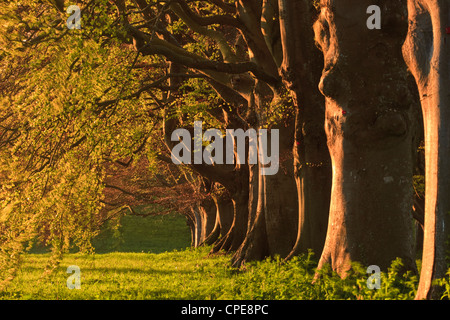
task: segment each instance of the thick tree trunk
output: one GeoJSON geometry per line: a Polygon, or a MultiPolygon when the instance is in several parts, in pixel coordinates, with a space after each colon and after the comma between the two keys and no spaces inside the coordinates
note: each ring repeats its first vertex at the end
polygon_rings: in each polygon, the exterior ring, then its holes
{"type": "MultiPolygon", "coordinates": [[[[234,265],[237,266],[246,261],[261,259],[268,255],[279,254],[285,256],[291,250],[296,238],[297,228],[297,223],[291,223],[298,219],[298,206],[295,194],[295,181],[293,176],[292,167],[288,169],[289,173],[284,173],[281,167],[284,161],[281,156],[292,159],[293,127],[291,126],[288,134],[280,133],[280,155],[280,170],[274,175],[262,176],[260,172],[261,166],[254,173],[255,167],[251,167],[248,210],[249,216],[249,226],[244,242],[233,257],[234,265]]],[[[269,114],[268,110],[272,108],[269,104],[282,98],[281,90],[282,84],[279,80],[278,69],[280,61],[279,30],[279,24],[273,19],[277,12],[277,0],[267,1],[236,1],[237,14],[245,27],[241,31],[248,49],[252,61],[268,74],[272,76],[275,81],[265,82],[258,79],[249,87],[244,90],[238,90],[248,98],[249,107],[256,117],[247,117],[250,126],[257,128],[267,127],[269,114]]],[[[293,125],[293,118],[288,120],[293,125]]]]}
{"type": "Polygon", "coordinates": [[[378,5],[383,8],[381,30],[367,28],[367,8],[373,4],[371,0],[352,1],[348,0],[323,0],[320,18],[315,26],[316,36],[324,52],[325,64],[320,89],[326,97],[326,130],[333,169],[329,224],[324,248],[319,263],[319,269],[326,263],[343,276],[351,267],[351,261],[358,261],[366,265],[377,265],[385,271],[396,257],[402,258],[406,268],[414,269],[413,233],[411,217],[412,200],[413,144],[415,103],[409,90],[407,69],[402,58],[401,48],[407,31],[406,5],[398,1],[378,0],[378,5]]]}
{"type": "MultiPolygon", "coordinates": [[[[252,202],[249,203],[249,207],[256,207],[253,215],[251,218],[252,223],[248,225],[248,230],[245,238],[242,244],[232,258],[232,265],[235,267],[240,267],[244,262],[261,260],[269,255],[267,240],[266,227],[263,202],[262,200],[264,193],[263,177],[258,173],[255,177],[258,182],[254,181],[254,187],[256,187],[256,197],[254,197],[252,202]]],[[[259,172],[259,166],[257,166],[258,170],[259,172]]]]}
{"type": "Polygon", "coordinates": [[[222,240],[217,243],[213,249],[214,252],[223,251],[227,252],[231,252],[235,251],[240,247],[244,240],[247,231],[248,217],[248,194],[244,192],[234,196],[232,200],[234,212],[233,219],[231,226],[228,232],[222,240]]]}
{"type": "Polygon", "coordinates": [[[450,103],[450,35],[445,33],[450,24],[450,3],[446,0],[409,0],[408,5],[410,25],[408,36],[403,51],[405,60],[416,79],[421,99],[425,134],[425,161],[426,165],[425,176],[425,216],[424,237],[421,274],[416,299],[423,299],[438,298],[442,288],[432,285],[433,280],[444,277],[448,266],[446,259],[449,247],[450,215],[450,103]]]}
{"type": "Polygon", "coordinates": [[[232,204],[232,220],[228,215],[230,207],[224,212],[223,221],[226,226],[222,232],[226,232],[213,246],[212,253],[223,251],[227,252],[236,251],[243,242],[247,231],[249,212],[249,175],[247,165],[240,165],[229,175],[233,179],[222,179],[221,183],[226,189],[232,204]]]}
{"type": "Polygon", "coordinates": [[[211,245],[217,241],[220,237],[221,228],[220,225],[220,219],[219,210],[220,209],[216,208],[216,215],[215,224],[213,229],[209,235],[208,235],[204,241],[204,244],[208,246],[211,245]]]}
{"type": "Polygon", "coordinates": [[[298,203],[296,195],[296,188],[292,155],[293,126],[285,128],[280,128],[280,167],[277,174],[273,175],[266,175],[262,176],[264,191],[262,197],[264,207],[265,225],[269,252],[270,256],[279,255],[284,258],[290,253],[295,243],[297,237],[298,223],[298,203]]]}
{"type": "Polygon", "coordinates": [[[248,208],[249,212],[248,225],[248,230],[250,230],[255,222],[257,215],[258,205],[259,185],[259,181],[260,177],[259,172],[260,169],[258,164],[249,165],[249,201],[248,208]]]}
{"type": "Polygon", "coordinates": [[[290,147],[290,143],[293,137],[292,127],[280,128],[280,144],[279,148],[280,152],[280,166],[278,172],[273,175],[261,175],[260,169],[262,168],[261,164],[253,178],[258,177],[257,184],[255,180],[250,180],[253,182],[250,190],[255,190],[256,186],[258,191],[256,198],[253,192],[251,198],[253,201],[249,203],[249,209],[254,210],[256,200],[256,214],[250,218],[252,222],[249,226],[245,240],[239,249],[234,255],[232,260],[235,267],[239,266],[243,263],[250,261],[263,259],[265,257],[279,255],[284,258],[291,252],[296,238],[298,227],[298,204],[296,196],[296,187],[293,172],[293,165],[290,147]]]}
{"type": "Polygon", "coordinates": [[[232,265],[238,267],[245,261],[261,260],[268,255],[267,242],[267,237],[265,231],[265,223],[264,214],[262,214],[263,207],[262,205],[262,201],[257,201],[263,193],[262,181],[262,177],[260,174],[260,166],[256,164],[254,165],[249,165],[249,198],[248,207],[249,213],[248,220],[247,233],[244,241],[232,258],[232,265]]]}
{"type": "Polygon", "coordinates": [[[294,173],[297,189],[299,208],[299,225],[296,243],[288,258],[312,249],[315,254],[320,255],[324,245],[328,221],[331,186],[331,162],[326,142],[324,127],[325,101],[317,86],[320,78],[323,65],[323,58],[321,53],[315,45],[314,34],[312,27],[315,11],[312,2],[308,0],[294,1],[279,0],[281,39],[284,53],[283,62],[281,67],[284,81],[292,94],[296,108],[295,131],[295,140],[293,148],[294,160],[294,173]]]}
{"type": "Polygon", "coordinates": [[[215,203],[216,207],[216,216],[215,225],[213,230],[210,234],[205,240],[205,244],[212,245],[224,238],[230,229],[233,221],[234,209],[233,204],[226,191],[219,194],[213,194],[212,197],[215,203]]]}
{"type": "Polygon", "coordinates": [[[312,250],[316,255],[320,255],[323,249],[327,230],[331,189],[332,172],[331,171],[331,161],[327,147],[323,125],[320,127],[314,126],[314,121],[307,122],[308,117],[303,117],[303,120],[298,121],[302,123],[296,129],[297,133],[296,146],[294,146],[294,174],[297,187],[297,192],[299,207],[299,222],[297,238],[295,245],[288,258],[312,250]]]}

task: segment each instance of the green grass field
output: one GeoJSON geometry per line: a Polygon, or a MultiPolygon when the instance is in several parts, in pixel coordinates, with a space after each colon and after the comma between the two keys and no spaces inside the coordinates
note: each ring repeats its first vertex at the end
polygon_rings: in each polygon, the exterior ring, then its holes
{"type": "Polygon", "coordinates": [[[142,217],[132,216],[126,216],[122,217],[119,226],[114,228],[111,224],[107,224],[100,234],[94,239],[93,244],[97,253],[122,252],[133,252],[160,253],[169,251],[185,249],[190,246],[191,238],[189,227],[187,226],[185,217],[177,214],[171,214],[167,215],[142,217]]]}
{"type": "Polygon", "coordinates": [[[122,221],[121,227],[115,230],[104,230],[94,242],[97,247],[97,253],[93,254],[74,253],[65,255],[61,263],[54,273],[44,276],[43,271],[49,257],[49,253],[35,253],[27,255],[16,277],[7,289],[0,293],[0,299],[182,299],[297,299],[413,299],[418,277],[409,275],[398,276],[396,270],[400,268],[399,263],[394,264],[390,272],[382,275],[382,288],[378,290],[369,290],[366,285],[367,277],[365,270],[356,268],[356,273],[344,281],[334,275],[321,278],[313,284],[316,262],[309,256],[297,257],[286,263],[277,258],[249,264],[243,269],[239,270],[229,267],[230,256],[224,255],[207,256],[210,248],[205,247],[193,249],[189,248],[190,240],[189,230],[183,217],[175,215],[170,216],[142,218],[138,217],[128,217],[122,221]],[[67,289],[67,278],[71,275],[66,272],[69,265],[79,266],[81,273],[81,289],[67,289]]]}

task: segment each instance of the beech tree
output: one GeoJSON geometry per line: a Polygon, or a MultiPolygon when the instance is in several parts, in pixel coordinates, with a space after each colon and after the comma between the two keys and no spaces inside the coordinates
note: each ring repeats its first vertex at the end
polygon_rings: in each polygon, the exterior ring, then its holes
{"type": "MultiPolygon", "coordinates": [[[[181,1],[169,5],[173,13],[169,19],[180,19],[192,30],[210,38],[217,43],[222,61],[213,61],[179,48],[172,35],[163,35],[163,40],[149,37],[140,30],[131,26],[127,27],[134,40],[135,48],[144,55],[161,54],[178,66],[187,67],[203,75],[221,98],[227,102],[225,110],[227,127],[260,128],[266,127],[280,109],[291,107],[298,117],[295,122],[294,112],[283,113],[283,118],[271,127],[281,129],[280,155],[282,171],[273,176],[260,175],[259,166],[235,167],[216,165],[212,169],[208,167],[192,165],[198,173],[220,183],[228,190],[235,207],[233,223],[227,235],[220,240],[215,250],[220,249],[235,251],[234,264],[238,266],[241,262],[278,254],[286,256],[291,252],[312,248],[319,252],[322,248],[326,225],[330,176],[323,173],[330,169],[323,131],[323,98],[316,97],[304,102],[305,108],[309,108],[310,112],[303,111],[295,99],[290,101],[285,85],[291,90],[300,90],[291,73],[298,71],[286,70],[284,81],[278,76],[283,67],[287,69],[295,62],[289,61],[291,54],[282,53],[293,48],[287,41],[285,32],[283,45],[280,40],[280,26],[276,18],[279,10],[277,1],[251,2],[237,2],[235,7],[223,3],[215,2],[225,14],[203,17],[185,3],[181,1]],[[220,23],[235,38],[228,42],[222,30],[205,28],[220,23]],[[298,210],[297,198],[291,196],[299,189],[298,197],[303,209],[298,210]],[[297,154],[294,167],[291,154],[294,146],[297,154]],[[324,201],[315,201],[319,195],[325,195],[324,201]],[[296,227],[299,216],[301,228],[296,227]],[[295,184],[294,171],[297,178],[297,189],[295,184]],[[230,172],[235,177],[230,180],[230,172]],[[320,174],[314,175],[315,170],[320,174]],[[231,44],[235,47],[234,53],[231,44]],[[297,238],[297,244],[293,250],[297,238]]],[[[317,65],[306,60],[317,55],[311,29],[314,11],[312,3],[305,0],[296,11],[304,16],[303,26],[308,27],[309,50],[303,61],[316,67],[316,78],[318,74],[317,65]]],[[[167,135],[177,128],[175,119],[168,119],[165,129],[167,135]]],[[[313,78],[302,81],[311,88],[315,87],[313,78]]],[[[284,30],[293,30],[299,26],[286,24],[284,30]]],[[[308,66],[304,74],[314,67],[308,66]]],[[[142,3],[141,10],[146,8],[142,3]]]]}
{"type": "Polygon", "coordinates": [[[450,77],[449,61],[450,56],[449,39],[450,30],[448,24],[450,17],[450,6],[448,1],[417,1],[410,0],[408,4],[409,16],[409,31],[403,50],[404,58],[416,80],[419,92],[424,121],[425,135],[425,161],[426,165],[425,180],[425,223],[422,267],[417,299],[439,298],[440,289],[433,285],[433,281],[444,277],[448,266],[448,250],[450,201],[448,196],[450,192],[450,176],[448,160],[450,155],[450,130],[448,126],[450,119],[450,103],[449,99],[450,77]]]}
{"type": "Polygon", "coordinates": [[[280,69],[285,84],[291,92],[296,107],[294,145],[293,153],[294,159],[294,175],[296,180],[299,209],[299,222],[297,240],[290,256],[312,249],[317,255],[322,252],[327,228],[331,182],[331,165],[326,143],[326,136],[323,128],[325,109],[325,101],[318,88],[322,66],[322,55],[316,45],[312,26],[317,14],[317,9],[312,1],[279,1],[281,42],[283,51],[283,62],[280,69]]]}
{"type": "MultiPolygon", "coordinates": [[[[312,249],[319,259],[319,269],[327,264],[344,277],[354,261],[387,269],[395,258],[402,258],[405,268],[415,270],[413,215],[413,173],[417,148],[421,136],[420,103],[425,125],[426,177],[425,234],[422,272],[418,298],[433,298],[432,280],[444,276],[450,178],[448,170],[449,137],[448,120],[448,46],[444,27],[450,6],[442,0],[378,1],[323,0],[175,1],[146,0],[80,1],[81,28],[68,24],[67,1],[31,1],[4,1],[1,8],[0,95],[0,143],[1,167],[0,264],[2,270],[15,265],[31,241],[44,233],[57,257],[73,245],[90,250],[89,239],[95,235],[106,207],[120,208],[126,198],[109,207],[106,197],[113,190],[136,199],[184,212],[191,228],[193,246],[212,245],[212,252],[230,252],[234,266],[276,255],[287,259],[312,249]],[[246,162],[205,164],[195,161],[195,151],[184,156],[190,163],[175,165],[171,154],[181,142],[195,146],[196,121],[202,121],[202,129],[267,130],[268,141],[279,131],[278,171],[272,175],[263,175],[264,163],[249,163],[250,140],[246,140],[246,162]],[[137,171],[139,175],[152,177],[138,190],[125,188],[137,180],[120,183],[107,174],[113,164],[137,171]],[[182,142],[172,138],[176,129],[186,129],[182,142]],[[149,172],[139,166],[143,158],[149,172]]],[[[202,141],[201,154],[221,137],[216,136],[213,141],[202,141]]],[[[2,279],[10,279],[13,273],[2,273],[2,279]]]]}
{"type": "MultiPolygon", "coordinates": [[[[64,105],[62,116],[82,124],[99,123],[89,134],[90,140],[83,133],[85,127],[75,128],[70,138],[63,137],[67,147],[55,144],[56,149],[28,148],[16,139],[6,139],[4,154],[15,153],[20,166],[28,155],[36,161],[26,168],[36,179],[58,169],[69,149],[76,155],[81,149],[92,156],[92,147],[98,146],[98,159],[91,165],[98,169],[106,151],[113,160],[134,149],[121,143],[114,149],[120,139],[108,147],[108,139],[118,136],[114,133],[105,135],[108,128],[127,131],[127,126],[135,127],[129,133],[131,145],[141,145],[141,141],[149,138],[148,128],[154,134],[158,128],[157,121],[162,120],[162,135],[169,151],[174,147],[169,135],[180,126],[190,129],[194,117],[221,124],[223,128],[276,128],[280,130],[280,171],[272,176],[261,176],[261,165],[190,165],[191,169],[205,179],[224,187],[233,205],[233,219],[225,236],[226,222],[221,237],[214,242],[214,250],[236,251],[235,264],[276,254],[287,256],[292,250],[297,238],[307,234],[319,253],[323,241],[327,211],[327,199],[314,206],[318,194],[327,194],[328,175],[314,176],[310,173],[329,164],[326,149],[321,142],[322,110],[312,108],[311,118],[302,118],[298,101],[292,99],[285,85],[294,79],[285,76],[284,82],[279,75],[283,62],[283,46],[281,42],[278,20],[278,5],[277,1],[228,3],[219,1],[194,6],[183,1],[155,2],[150,7],[146,1],[131,3],[117,1],[113,3],[93,2],[82,5],[82,30],[67,29],[63,2],[53,7],[43,3],[30,3],[19,7],[10,1],[5,4],[6,18],[4,43],[13,44],[4,55],[12,62],[11,69],[22,77],[18,52],[25,52],[38,63],[43,60],[46,64],[33,64],[33,71],[47,72],[48,78],[31,77],[31,81],[46,83],[46,90],[58,93],[59,101],[55,101],[52,94],[39,96],[35,85],[29,84],[19,93],[24,97],[28,94],[30,98],[19,102],[24,105],[34,103],[37,110],[45,104],[50,118],[43,127],[53,132],[61,114],[55,106],[64,105]],[[93,54],[86,60],[84,50],[107,49],[123,49],[124,63],[116,65],[116,71],[93,54]],[[187,109],[188,100],[186,92],[191,93],[197,105],[202,99],[208,102],[207,114],[187,109]],[[61,51],[59,57],[43,54],[47,60],[31,55],[47,48],[61,51]],[[136,105],[136,113],[131,113],[131,121],[126,117],[122,118],[118,110],[126,111],[128,102],[136,105]],[[304,208],[299,215],[294,174],[294,161],[300,199],[304,208]],[[322,150],[317,155],[307,156],[304,151],[307,146],[312,150],[322,150]],[[58,87],[51,79],[50,72],[59,72],[58,87]],[[125,126],[110,126],[112,117],[125,126]],[[100,78],[111,71],[116,77],[100,78]],[[107,138],[100,144],[96,141],[97,136],[107,138]],[[297,232],[299,216],[303,232],[297,232]],[[207,83],[214,92],[204,88],[202,83],[207,83]],[[294,146],[298,155],[294,160],[292,153],[294,146]],[[85,114],[93,119],[80,121],[85,114]],[[17,151],[19,145],[23,153],[19,158],[17,151]],[[316,218],[323,219],[322,223],[313,223],[316,218]],[[138,53],[132,59],[130,49],[138,53]],[[93,73],[102,67],[105,73],[93,73]],[[147,101],[144,107],[139,107],[140,101],[147,101]],[[58,60],[66,53],[69,59],[58,60]],[[322,211],[317,215],[309,208],[322,211]],[[53,153],[52,162],[45,161],[53,153]],[[70,104],[76,104],[79,109],[73,109],[70,104]],[[148,115],[136,118],[141,112],[148,115]],[[159,60],[162,55],[166,62],[159,60]]],[[[226,221],[229,217],[210,218],[214,213],[220,215],[224,210],[203,210],[201,203],[192,212],[196,245],[202,243],[214,229],[209,221],[226,221]]],[[[9,90],[7,105],[15,114],[19,95],[9,90]]],[[[312,26],[313,5],[306,1],[305,21],[312,26]]],[[[112,64],[118,59],[113,52],[101,51],[112,64]]],[[[41,127],[26,127],[27,131],[39,137],[41,127]]],[[[12,123],[5,123],[6,133],[17,130],[12,123]]],[[[305,250],[312,246],[306,243],[295,247],[305,250]]],[[[16,123],[19,128],[28,122],[20,119],[16,123]]],[[[42,194],[44,200],[49,192],[47,185],[42,194]]],[[[310,28],[310,48],[314,44],[310,28]]],[[[98,179],[101,186],[102,176],[100,168],[98,179]]],[[[27,180],[31,188],[35,188],[34,182],[27,180]]],[[[10,173],[18,169],[7,166],[10,173]]],[[[161,151],[155,143],[149,144],[161,151]]],[[[314,87],[312,78],[308,85],[314,87]]]]}
{"type": "Polygon", "coordinates": [[[395,257],[401,257],[407,268],[414,269],[413,232],[411,223],[413,158],[415,147],[417,101],[409,85],[407,68],[402,56],[402,46],[407,32],[407,16],[406,5],[399,2],[385,1],[378,2],[383,11],[380,29],[368,29],[366,9],[371,5],[370,1],[329,1],[321,1],[321,14],[315,26],[316,36],[324,55],[324,70],[319,86],[326,98],[326,132],[334,169],[327,240],[318,266],[331,263],[332,268],[343,275],[351,266],[351,261],[360,261],[368,265],[374,264],[386,269],[395,257]]]}

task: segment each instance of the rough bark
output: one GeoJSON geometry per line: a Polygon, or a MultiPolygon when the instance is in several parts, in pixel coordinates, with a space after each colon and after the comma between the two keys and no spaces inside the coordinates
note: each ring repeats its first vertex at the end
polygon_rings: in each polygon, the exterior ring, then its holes
{"type": "Polygon", "coordinates": [[[450,216],[450,167],[449,163],[450,155],[450,96],[449,92],[450,84],[450,36],[445,32],[450,22],[450,3],[445,0],[408,0],[409,18],[409,32],[403,48],[404,58],[415,78],[421,99],[425,136],[425,214],[424,237],[421,274],[416,299],[439,298],[440,288],[432,284],[433,280],[444,277],[448,264],[446,257],[449,248],[450,216]]]}
{"type": "Polygon", "coordinates": [[[319,263],[319,269],[325,264],[330,264],[332,269],[345,276],[353,261],[358,261],[366,265],[377,265],[385,271],[395,258],[402,258],[406,268],[414,270],[413,237],[411,215],[413,162],[412,158],[415,103],[409,90],[407,69],[402,58],[401,48],[407,32],[407,18],[406,4],[386,0],[376,2],[382,9],[381,29],[369,29],[366,24],[369,17],[366,12],[373,1],[323,0],[320,17],[315,26],[316,37],[324,53],[325,65],[319,87],[326,98],[326,131],[333,169],[329,224],[324,248],[319,263]]]}

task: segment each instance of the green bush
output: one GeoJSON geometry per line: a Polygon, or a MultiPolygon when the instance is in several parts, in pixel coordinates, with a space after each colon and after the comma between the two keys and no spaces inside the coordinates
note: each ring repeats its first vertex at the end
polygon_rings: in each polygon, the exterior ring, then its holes
{"type": "Polygon", "coordinates": [[[350,275],[343,279],[326,266],[320,271],[316,270],[317,263],[308,254],[294,258],[286,263],[277,258],[251,264],[237,280],[235,296],[244,299],[284,299],[307,300],[391,300],[403,300],[414,299],[418,282],[417,276],[410,272],[402,273],[402,260],[394,260],[387,273],[381,273],[381,288],[372,290],[367,287],[367,280],[369,276],[360,264],[354,263],[350,275]]]}

